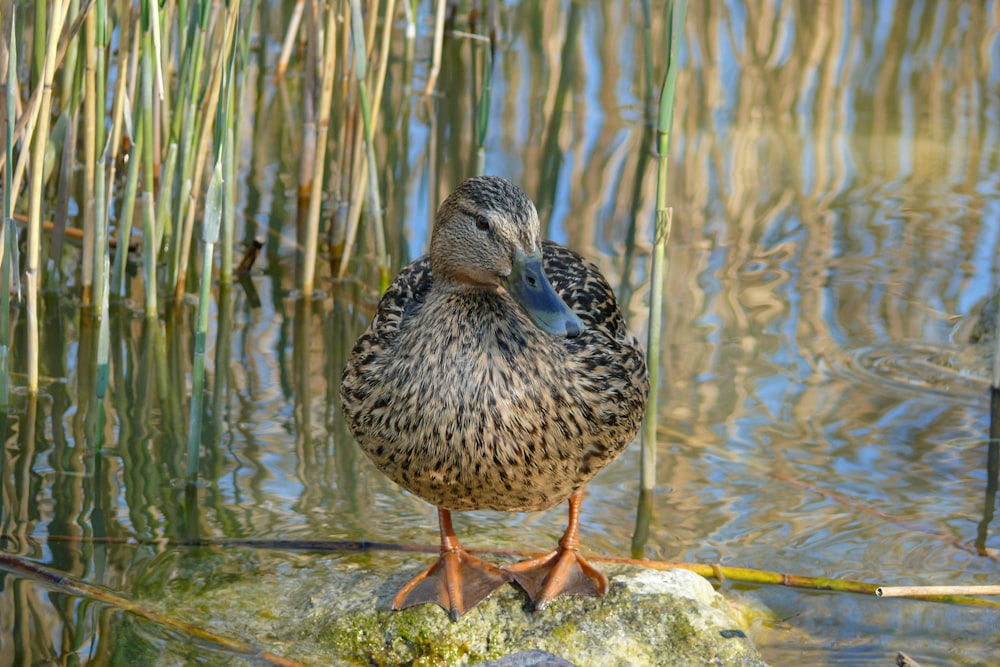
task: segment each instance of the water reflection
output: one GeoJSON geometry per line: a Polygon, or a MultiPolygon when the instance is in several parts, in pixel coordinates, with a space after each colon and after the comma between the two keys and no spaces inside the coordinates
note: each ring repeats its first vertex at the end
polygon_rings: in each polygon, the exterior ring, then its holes
{"type": "MultiPolygon", "coordinates": [[[[987,489],[988,365],[959,333],[974,305],[997,288],[1000,150],[1000,5],[988,2],[759,2],[691,3],[678,95],[671,173],[675,215],[667,278],[658,479],[645,555],[890,583],[995,583],[999,542],[987,489]]],[[[329,267],[312,302],[295,293],[299,73],[276,85],[272,69],[289,8],[272,2],[263,11],[250,77],[256,99],[247,109],[239,218],[246,239],[265,239],[255,298],[242,287],[217,291],[208,358],[212,378],[197,506],[182,489],[194,309],[185,304],[150,322],[125,304],[112,317],[112,374],[109,395],[99,402],[94,391],[93,324],[69,297],[46,299],[42,376],[49,379],[37,404],[23,398],[0,425],[3,550],[146,600],[166,590],[222,585],[231,573],[287,562],[287,553],[239,551],[230,557],[170,545],[191,536],[356,539],[432,543],[433,509],[394,487],[361,456],[345,430],[334,392],[350,345],[373,312],[378,282],[364,219],[346,281],[333,281],[329,267]]],[[[536,200],[549,235],[593,257],[618,290],[634,331],[646,330],[647,262],[655,188],[642,13],[611,2],[523,3],[503,6],[487,150],[487,169],[518,181],[536,200]]],[[[380,136],[389,251],[395,268],[423,252],[436,203],[474,168],[478,42],[449,39],[436,97],[417,96],[427,72],[430,35],[422,31],[410,60],[404,38],[394,42],[380,136]]],[[[761,628],[765,652],[773,663],[872,664],[903,650],[928,664],[995,663],[997,611],[729,585],[730,593],[764,600],[780,620],[761,628]]],[[[0,571],[0,646],[4,665],[120,655],[185,655],[182,639],[0,571]],[[121,636],[133,638],[138,654],[122,653],[121,636]]],[[[596,554],[627,555],[638,497],[638,452],[632,449],[594,482],[585,512],[584,541],[596,554]]],[[[471,544],[544,550],[562,532],[562,510],[530,515],[475,513],[455,519],[471,544]]],[[[343,165],[335,165],[325,219],[345,214],[343,165]]],[[[652,44],[663,31],[663,6],[652,10],[652,44]]],[[[22,368],[23,328],[17,321],[14,369],[22,368]]]]}

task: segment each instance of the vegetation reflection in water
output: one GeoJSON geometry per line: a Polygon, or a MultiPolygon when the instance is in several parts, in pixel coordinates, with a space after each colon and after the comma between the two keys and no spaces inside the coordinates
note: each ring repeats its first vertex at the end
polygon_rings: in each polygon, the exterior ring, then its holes
{"type": "MultiPolygon", "coordinates": [[[[691,3],[674,126],[671,202],[675,209],[666,282],[657,486],[646,556],[887,583],[996,583],[998,542],[987,489],[988,373],[986,358],[964,344],[972,307],[997,288],[1000,8],[994,3],[691,3]]],[[[432,509],[392,486],[360,456],[336,410],[336,382],[351,344],[373,311],[380,278],[369,220],[362,220],[344,282],[323,259],[313,300],[301,299],[298,224],[306,67],[300,51],[280,81],[274,71],[294,3],[262,3],[249,27],[235,210],[238,237],[264,239],[261,262],[248,283],[214,289],[206,360],[209,377],[197,507],[186,502],[184,481],[194,321],[193,301],[160,304],[162,319],[144,318],[142,279],[132,276],[108,320],[111,357],[107,396],[97,397],[97,329],[92,307],[80,307],[81,249],[67,245],[59,255],[65,283],[41,293],[40,400],[26,400],[25,312],[12,311],[13,409],[2,418],[2,548],[89,582],[143,598],[164,590],[197,591],[290,559],[287,553],[246,549],[192,551],[173,545],[189,538],[342,539],[432,543],[432,509]]],[[[500,7],[485,170],[514,179],[534,198],[549,236],[592,257],[613,282],[634,330],[645,332],[655,184],[651,164],[651,82],[643,66],[642,11],[610,3],[527,3],[500,7]]],[[[394,22],[375,142],[391,270],[424,252],[432,210],[448,191],[476,168],[476,109],[485,43],[456,35],[446,38],[435,96],[422,97],[432,55],[432,6],[418,5],[416,41],[405,40],[406,21],[394,22]]],[[[729,594],[761,599],[780,620],[761,623],[759,640],[772,663],[873,664],[903,650],[929,664],[986,664],[997,661],[997,611],[729,585],[729,594]]],[[[0,606],[0,653],[12,664],[68,657],[110,661],[123,635],[164,656],[185,656],[184,642],[152,626],[131,633],[129,620],[5,571],[0,606]]],[[[638,492],[639,452],[634,447],[591,485],[584,539],[594,554],[627,554],[638,492]]],[[[455,517],[470,542],[543,551],[562,530],[562,511],[513,517],[485,512],[455,517]]],[[[332,139],[321,221],[350,220],[362,157],[340,135],[332,139]]],[[[23,91],[30,77],[31,11],[19,2],[23,91]]],[[[77,225],[90,199],[76,177],[65,213],[77,225]]],[[[663,34],[664,7],[652,7],[652,35],[663,34]]],[[[455,25],[469,31],[464,7],[455,25]]]]}

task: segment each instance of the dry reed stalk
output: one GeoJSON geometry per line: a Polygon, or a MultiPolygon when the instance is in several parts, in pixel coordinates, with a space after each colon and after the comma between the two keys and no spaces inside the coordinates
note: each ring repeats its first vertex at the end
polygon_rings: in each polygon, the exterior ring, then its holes
{"type": "MultiPolygon", "coordinates": [[[[308,251],[307,231],[308,223],[306,219],[309,207],[309,197],[312,190],[315,171],[317,130],[316,121],[317,88],[319,80],[323,35],[318,3],[312,2],[308,7],[305,57],[301,101],[301,123],[302,140],[298,170],[298,180],[296,218],[296,242],[303,250],[296,254],[297,275],[300,279],[300,289],[313,269],[306,266],[308,251]]],[[[310,276],[308,282],[313,283],[310,276]]]]}
{"type": "Polygon", "coordinates": [[[290,17],[288,26],[285,37],[275,71],[275,79],[279,80],[283,79],[291,54],[301,21],[305,7],[305,0],[297,0],[290,17]]]}
{"type": "Polygon", "coordinates": [[[1000,595],[1000,585],[943,585],[939,586],[883,586],[876,589],[875,593],[876,597],[918,597],[939,596],[970,595],[974,596],[983,595],[1000,595]]]}
{"type": "MultiPolygon", "coordinates": [[[[113,168],[109,171],[108,165],[109,157],[112,150],[105,135],[106,105],[106,84],[105,57],[107,25],[106,0],[97,0],[93,14],[96,18],[95,64],[96,102],[96,147],[102,151],[95,164],[95,185],[93,209],[94,225],[93,250],[94,258],[92,283],[95,290],[94,303],[106,313],[108,278],[107,271],[110,248],[108,244],[110,218],[109,213],[111,197],[111,191],[105,191],[105,182],[113,187],[113,180],[108,181],[106,177],[114,175],[113,168]]],[[[108,343],[106,329],[102,326],[104,344],[108,343]]],[[[99,334],[99,342],[103,338],[99,334]]]]}
{"type": "Polygon", "coordinates": [[[302,290],[304,297],[309,298],[313,291],[317,252],[320,215],[326,159],[326,152],[329,123],[335,76],[337,49],[336,30],[337,12],[331,5],[326,12],[326,27],[322,35],[322,42],[323,57],[321,69],[322,74],[316,130],[316,140],[314,166],[309,197],[309,205],[305,236],[303,240],[304,252],[302,290]]]}
{"type": "Polygon", "coordinates": [[[103,101],[98,106],[96,81],[97,21],[96,12],[90,12],[85,21],[83,46],[84,76],[84,101],[83,119],[84,141],[83,170],[83,192],[86,193],[82,208],[82,226],[84,234],[81,283],[81,299],[84,306],[89,305],[93,297],[93,281],[95,261],[95,221],[94,200],[92,195],[95,191],[95,172],[97,160],[97,106],[103,107],[103,101]]]}
{"type": "Polygon", "coordinates": [[[439,74],[442,54],[443,41],[445,18],[445,12],[447,4],[447,0],[437,0],[435,19],[435,28],[432,58],[432,65],[429,72],[424,92],[424,96],[429,96],[434,88],[439,74]]]}

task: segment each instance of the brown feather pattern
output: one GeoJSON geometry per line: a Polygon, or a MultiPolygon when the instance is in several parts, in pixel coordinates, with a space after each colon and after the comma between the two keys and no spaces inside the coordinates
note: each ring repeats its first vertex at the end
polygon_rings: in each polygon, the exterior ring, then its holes
{"type": "MultiPolygon", "coordinates": [[[[342,378],[341,397],[347,424],[365,452],[390,479],[436,506],[450,510],[530,511],[544,509],[568,498],[620,454],[635,436],[644,411],[648,386],[643,350],[622,319],[613,291],[596,266],[569,249],[551,242],[542,242],[543,267],[556,292],[587,326],[579,336],[568,338],[549,334],[536,327],[502,287],[459,285],[450,277],[436,279],[427,255],[404,267],[382,298],[368,329],[357,341],[342,378]]],[[[451,219],[486,211],[495,227],[496,243],[537,244],[537,214],[527,196],[504,180],[486,177],[469,187],[470,179],[443,204],[435,226],[454,224],[451,219]],[[469,190],[468,197],[459,197],[462,188],[469,190]]],[[[463,242],[437,249],[432,240],[432,252],[453,252],[450,263],[462,263],[463,242]]]]}

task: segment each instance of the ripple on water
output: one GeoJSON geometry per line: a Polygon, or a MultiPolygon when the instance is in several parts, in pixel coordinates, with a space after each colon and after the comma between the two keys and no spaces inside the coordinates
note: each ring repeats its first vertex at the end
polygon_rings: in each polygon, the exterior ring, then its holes
{"type": "Polygon", "coordinates": [[[842,350],[838,356],[829,359],[831,373],[843,379],[858,381],[884,389],[899,390],[925,396],[931,394],[959,402],[977,402],[982,399],[990,384],[986,359],[971,349],[951,344],[939,344],[919,342],[889,343],[842,350]]]}

